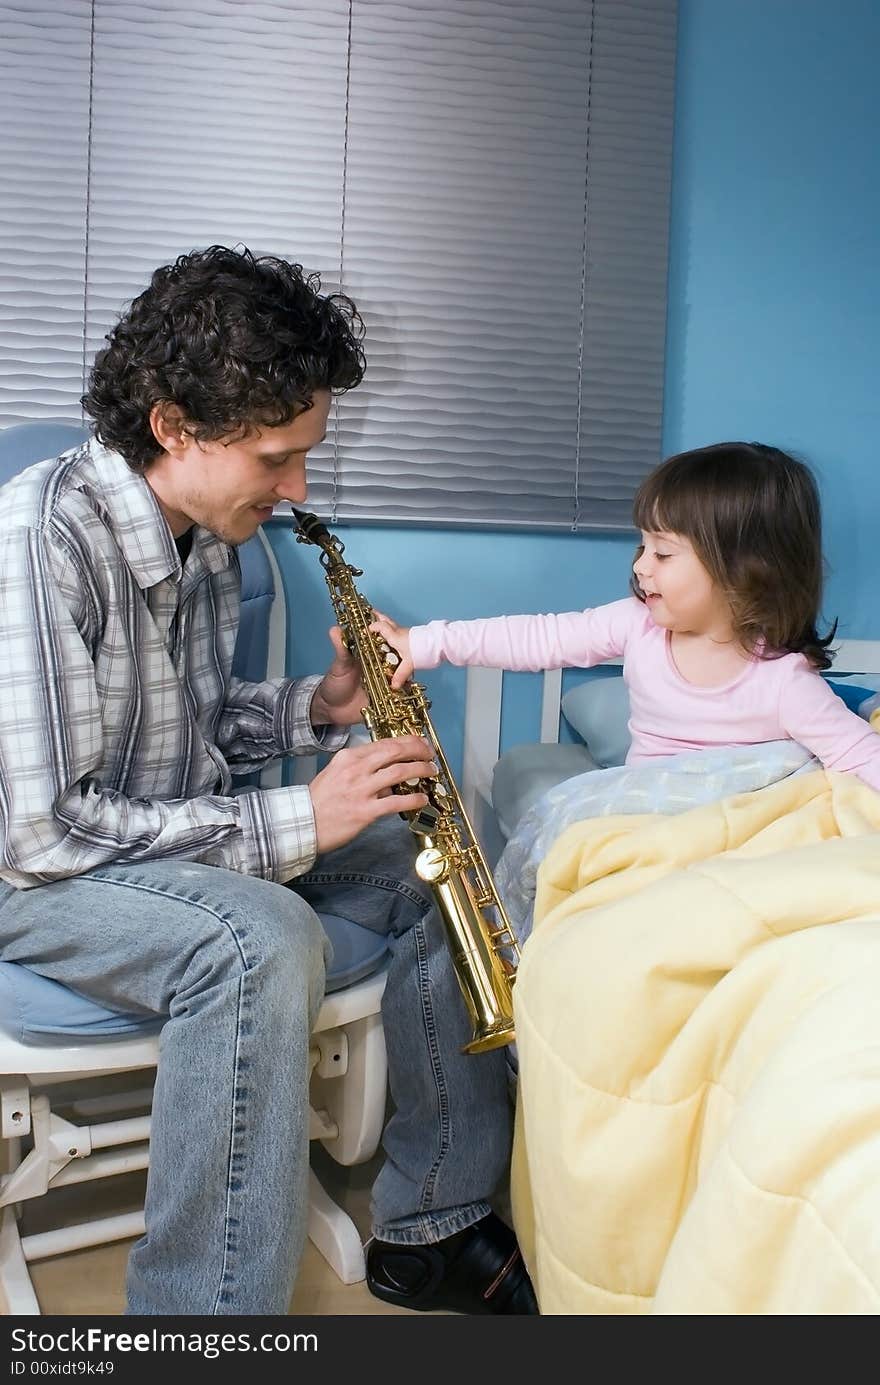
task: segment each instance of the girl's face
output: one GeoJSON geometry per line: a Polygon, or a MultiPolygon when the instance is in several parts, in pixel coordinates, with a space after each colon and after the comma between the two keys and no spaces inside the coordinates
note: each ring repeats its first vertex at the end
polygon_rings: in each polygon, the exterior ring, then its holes
{"type": "Polygon", "coordinates": [[[716,639],[729,640],[732,634],[730,605],[714,582],[687,539],[669,532],[653,533],[642,531],[642,552],[633,565],[635,577],[645,597],[647,606],[656,624],[675,633],[709,635],[716,639]]]}

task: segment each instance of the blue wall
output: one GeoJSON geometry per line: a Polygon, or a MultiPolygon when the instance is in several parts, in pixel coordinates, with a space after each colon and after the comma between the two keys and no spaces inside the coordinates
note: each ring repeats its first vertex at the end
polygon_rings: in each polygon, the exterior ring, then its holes
{"type": "MultiPolygon", "coordinates": [[[[878,364],[880,194],[877,187],[875,147],[880,111],[875,62],[880,42],[880,7],[871,0],[736,0],[681,0],[673,181],[664,453],[735,437],[767,441],[794,451],[813,465],[823,490],[830,575],[826,613],[841,616],[841,635],[880,639],[874,584],[880,502],[878,364]]],[[[348,526],[339,530],[353,562],[366,571],[360,585],[372,603],[405,623],[516,611],[580,608],[625,595],[633,543],[626,538],[348,526]]],[[[298,547],[283,525],[273,521],[270,529],[289,587],[295,670],[316,669],[330,616],[315,550],[298,547]]],[[[425,675],[435,701],[436,723],[454,767],[458,766],[464,675],[448,668],[425,675]]],[[[532,738],[537,712],[535,679],[517,674],[505,710],[505,741],[532,738]]]]}
{"type": "Polygon", "coordinates": [[[814,467],[822,488],[829,576],[826,612],[841,617],[841,633],[853,638],[880,638],[874,577],[880,495],[877,441],[880,434],[880,264],[880,197],[876,148],[880,109],[876,64],[880,43],[880,5],[871,0],[682,0],[679,38],[664,446],[670,452],[731,436],[763,440],[794,451],[814,467]]]}

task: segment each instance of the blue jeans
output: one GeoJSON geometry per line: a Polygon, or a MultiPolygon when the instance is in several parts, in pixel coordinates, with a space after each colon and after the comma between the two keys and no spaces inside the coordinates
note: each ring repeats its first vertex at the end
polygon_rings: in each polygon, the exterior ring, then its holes
{"type": "Polygon", "coordinates": [[[153,1106],[145,1236],[131,1250],[128,1272],[128,1312],[135,1314],[286,1314],[307,1231],[309,1035],[323,997],[326,941],[314,909],[340,914],[389,937],[392,955],[383,1008],[394,1112],[383,1137],[386,1158],[373,1190],[374,1233],[383,1239],[415,1244],[441,1239],[481,1218],[507,1166],[512,1132],[503,1050],[475,1056],[460,1053],[470,1028],[436,912],[413,871],[414,845],[407,828],[395,817],[382,820],[286,887],[207,866],[178,861],[106,866],[81,877],[20,892],[0,883],[0,959],[27,965],[112,1008],[164,1017],[153,1106]]]}

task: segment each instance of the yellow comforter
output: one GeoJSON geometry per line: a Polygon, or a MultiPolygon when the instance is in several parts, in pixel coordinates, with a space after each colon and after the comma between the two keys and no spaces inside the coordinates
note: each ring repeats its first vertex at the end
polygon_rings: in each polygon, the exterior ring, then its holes
{"type": "Polygon", "coordinates": [[[880,1312],[880,836],[880,796],[852,777],[817,772],[674,817],[612,817],[576,824],[559,839],[540,871],[534,933],[526,946],[515,991],[520,1080],[513,1176],[513,1216],[544,1314],[847,1314],[880,1312]]]}

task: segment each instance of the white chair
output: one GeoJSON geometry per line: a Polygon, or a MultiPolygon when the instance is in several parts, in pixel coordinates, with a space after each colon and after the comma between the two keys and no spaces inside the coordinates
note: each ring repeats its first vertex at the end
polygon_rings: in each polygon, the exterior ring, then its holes
{"type": "MultiPolygon", "coordinates": [[[[150,1080],[158,1059],[158,1026],[114,1013],[15,963],[0,963],[0,1132],[8,1170],[0,1179],[0,1311],[13,1316],[41,1313],[27,1264],[75,1249],[138,1236],[144,1231],[143,1211],[85,1221],[29,1235],[19,1232],[23,1205],[60,1187],[146,1168],[148,1161],[150,1080]],[[92,1094],[95,1078],[131,1073],[132,1083],[111,1094],[92,1094]],[[89,1094],[76,1101],[77,1087],[89,1094]]],[[[321,916],[335,952],[327,993],[313,1032],[309,1133],[343,1166],[371,1159],[378,1146],[385,1115],[387,1068],[380,1009],[388,958],[385,940],[343,918],[321,916]]],[[[243,574],[242,634],[236,652],[236,669],[243,677],[271,676],[284,670],[286,630],[282,582],[270,547],[262,535],[240,550],[243,574]]],[[[365,1278],[364,1252],[358,1231],[350,1217],[332,1201],[312,1169],[310,1176],[309,1237],[345,1284],[365,1278]]],[[[80,444],[84,432],[69,424],[26,424],[0,431],[0,484],[31,462],[80,444]]]]}

